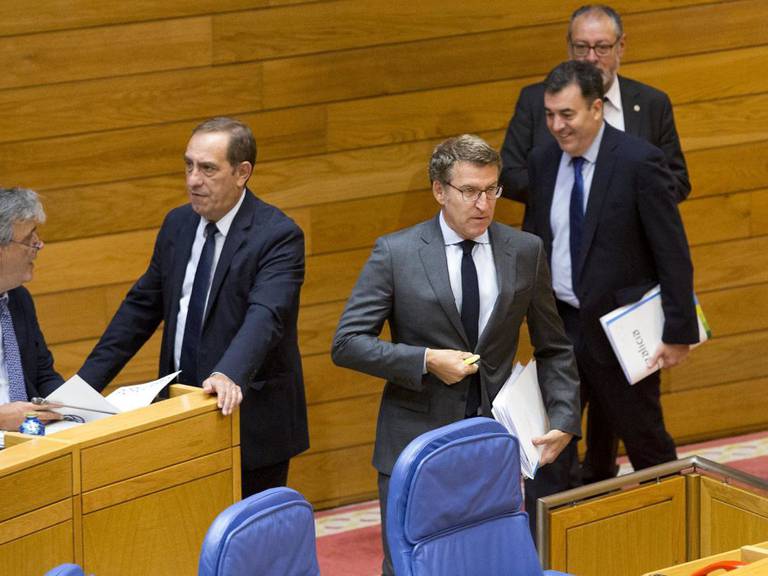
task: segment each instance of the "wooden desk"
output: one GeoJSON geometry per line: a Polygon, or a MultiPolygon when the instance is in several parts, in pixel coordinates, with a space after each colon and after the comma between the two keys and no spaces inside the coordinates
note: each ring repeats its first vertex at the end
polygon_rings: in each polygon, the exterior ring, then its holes
{"type": "MultiPolygon", "coordinates": [[[[4,451],[0,479],[8,478],[5,493],[26,504],[9,509],[8,516],[16,524],[29,525],[18,516],[51,504],[69,499],[70,531],[60,530],[63,542],[71,534],[68,554],[59,549],[48,556],[57,562],[42,563],[33,570],[15,571],[11,573],[40,573],[59,563],[73,560],[83,565],[86,571],[100,575],[195,574],[200,546],[206,531],[215,516],[240,497],[239,414],[224,418],[216,407],[216,399],[195,388],[173,386],[172,398],[142,409],[122,414],[63,431],[52,436],[30,441],[4,451]],[[39,444],[47,459],[27,454],[39,444]],[[43,471],[33,468],[44,463],[49,467],[43,471]]],[[[5,572],[5,563],[0,562],[0,575],[5,572]]],[[[1,542],[11,543],[10,535],[1,542]]],[[[11,441],[18,435],[8,434],[11,441]]]]}
{"type": "Polygon", "coordinates": [[[77,457],[75,449],[68,444],[46,438],[28,437],[15,439],[9,438],[9,446],[0,452],[0,575],[41,574],[44,569],[75,559],[74,542],[75,524],[74,499],[76,488],[72,476],[77,457]]]}
{"type": "MultiPolygon", "coordinates": [[[[765,576],[768,572],[768,541],[752,546],[745,546],[739,549],[732,550],[674,566],[652,571],[642,576],[688,576],[700,569],[722,560],[737,560],[748,562],[748,566],[741,567],[733,572],[739,576],[760,575],[765,576]]],[[[718,570],[713,574],[725,574],[724,570],[718,570]]]]}

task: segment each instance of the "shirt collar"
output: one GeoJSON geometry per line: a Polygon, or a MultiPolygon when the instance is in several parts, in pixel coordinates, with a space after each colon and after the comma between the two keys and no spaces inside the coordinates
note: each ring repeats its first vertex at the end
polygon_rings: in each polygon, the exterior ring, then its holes
{"type": "Polygon", "coordinates": [[[618,75],[616,75],[610,87],[604,96],[604,100],[607,100],[610,104],[612,106],[620,112],[622,112],[622,105],[620,89],[619,83],[619,79],[618,75]]]}
{"type": "MultiPolygon", "coordinates": [[[[601,143],[604,134],[605,126],[605,122],[603,122],[597,134],[592,143],[585,153],[580,156],[593,165],[596,161],[601,143]]],[[[573,157],[566,153],[563,154],[568,158],[569,165],[573,157]]]]}
{"type": "MultiPolygon", "coordinates": [[[[461,243],[464,239],[449,226],[445,220],[443,212],[441,209],[439,216],[439,221],[445,245],[453,245],[461,243]]],[[[487,228],[482,235],[472,239],[477,243],[484,244],[489,244],[489,236],[487,228]]]]}
{"type": "MultiPolygon", "coordinates": [[[[225,239],[236,215],[244,200],[245,194],[245,189],[244,189],[238,201],[234,207],[215,223],[218,231],[225,239]]],[[[204,229],[209,221],[203,218],[201,218],[198,229],[204,229]]]]}

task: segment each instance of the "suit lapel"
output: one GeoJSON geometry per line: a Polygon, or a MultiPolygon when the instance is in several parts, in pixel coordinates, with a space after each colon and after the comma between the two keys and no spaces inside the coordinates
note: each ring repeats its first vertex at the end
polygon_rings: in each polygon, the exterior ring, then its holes
{"type": "Polygon", "coordinates": [[[508,310],[514,296],[517,272],[516,267],[517,261],[514,249],[510,242],[511,238],[502,232],[501,226],[494,222],[489,229],[489,234],[496,271],[498,290],[498,295],[487,324],[479,337],[477,351],[483,350],[486,341],[492,333],[496,335],[504,331],[500,323],[504,321],[505,315],[499,311],[508,310]]]}
{"type": "Polygon", "coordinates": [[[638,136],[642,136],[641,132],[642,128],[641,122],[642,114],[639,99],[640,93],[636,86],[629,80],[619,76],[620,89],[622,105],[622,113],[624,118],[625,132],[638,136]]]}
{"type": "Polygon", "coordinates": [[[227,274],[233,257],[242,244],[246,241],[248,232],[253,222],[256,211],[256,200],[250,191],[246,189],[245,198],[231,225],[217,263],[208,298],[203,323],[204,328],[212,306],[215,302],[224,280],[227,274]]]}
{"type": "Polygon", "coordinates": [[[435,217],[425,229],[421,236],[424,244],[420,249],[419,253],[426,276],[440,304],[449,320],[455,329],[461,336],[467,349],[469,349],[469,341],[463,327],[450,284],[444,241],[440,228],[438,217],[435,217]]]}
{"type": "Polygon", "coordinates": [[[555,141],[551,146],[548,147],[543,165],[544,169],[542,176],[541,188],[536,191],[536,195],[541,197],[541,209],[536,208],[536,213],[538,216],[537,233],[542,239],[544,243],[548,248],[547,252],[551,254],[551,247],[553,239],[550,216],[557,177],[560,162],[563,153],[555,141]]]}
{"type": "Polygon", "coordinates": [[[603,204],[609,192],[611,179],[615,164],[615,157],[612,152],[616,145],[614,138],[615,129],[606,124],[597,159],[591,184],[585,216],[583,238],[579,257],[580,263],[579,269],[583,272],[585,260],[595,234],[603,204]]]}

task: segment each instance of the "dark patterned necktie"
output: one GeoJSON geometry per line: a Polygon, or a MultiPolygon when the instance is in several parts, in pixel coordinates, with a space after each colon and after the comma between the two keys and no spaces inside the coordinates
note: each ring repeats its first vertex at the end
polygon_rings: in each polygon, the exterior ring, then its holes
{"type": "Polygon", "coordinates": [[[0,300],[0,327],[2,330],[2,343],[4,359],[6,367],[9,385],[9,398],[10,402],[21,401],[27,401],[28,399],[19,349],[10,312],[8,308],[8,299],[4,298],[0,300]]]}
{"type": "Polygon", "coordinates": [[[210,283],[215,246],[215,237],[218,231],[215,223],[209,221],[205,230],[205,243],[198,262],[189,303],[180,358],[180,367],[182,371],[182,382],[191,385],[201,385],[197,372],[198,351],[207,296],[210,283]]]}

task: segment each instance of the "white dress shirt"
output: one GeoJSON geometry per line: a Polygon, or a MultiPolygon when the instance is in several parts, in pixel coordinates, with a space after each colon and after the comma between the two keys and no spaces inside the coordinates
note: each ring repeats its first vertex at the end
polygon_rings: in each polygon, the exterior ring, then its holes
{"type": "MultiPolygon", "coordinates": [[[[572,281],[572,270],[570,250],[570,202],[572,190],[574,183],[574,171],[572,163],[572,158],[568,153],[563,152],[558,170],[550,214],[550,224],[553,236],[552,253],[552,283],[556,298],[578,308],[579,301],[573,290],[572,281]]],[[[588,150],[581,156],[585,160],[582,166],[582,173],[584,188],[584,211],[585,215],[596,162],[604,130],[604,123],[588,150]]]]}
{"type": "MultiPolygon", "coordinates": [[[[195,234],[195,239],[192,247],[183,282],[178,314],[174,345],[174,360],[177,371],[180,367],[180,358],[189,303],[193,286],[195,274],[205,241],[205,229],[209,221],[201,217],[195,234]]],[[[205,310],[207,306],[208,295],[220,255],[233,220],[245,197],[244,189],[236,205],[226,214],[216,222],[218,232],[215,237],[215,249],[211,269],[211,274],[206,294],[205,310]]]]}
{"type": "MultiPolygon", "coordinates": [[[[495,264],[489,237],[487,229],[481,236],[472,239],[477,243],[473,249],[472,255],[477,272],[480,303],[479,311],[478,334],[479,339],[489,319],[498,296],[498,287],[495,264]]],[[[448,226],[441,211],[439,220],[444,240],[450,282],[457,309],[461,314],[462,298],[461,262],[463,257],[463,250],[460,244],[464,239],[448,226]]]]}
{"type": "Polygon", "coordinates": [[[618,75],[616,76],[611,86],[604,96],[604,104],[603,108],[605,121],[618,130],[625,131],[625,126],[618,75]]]}

